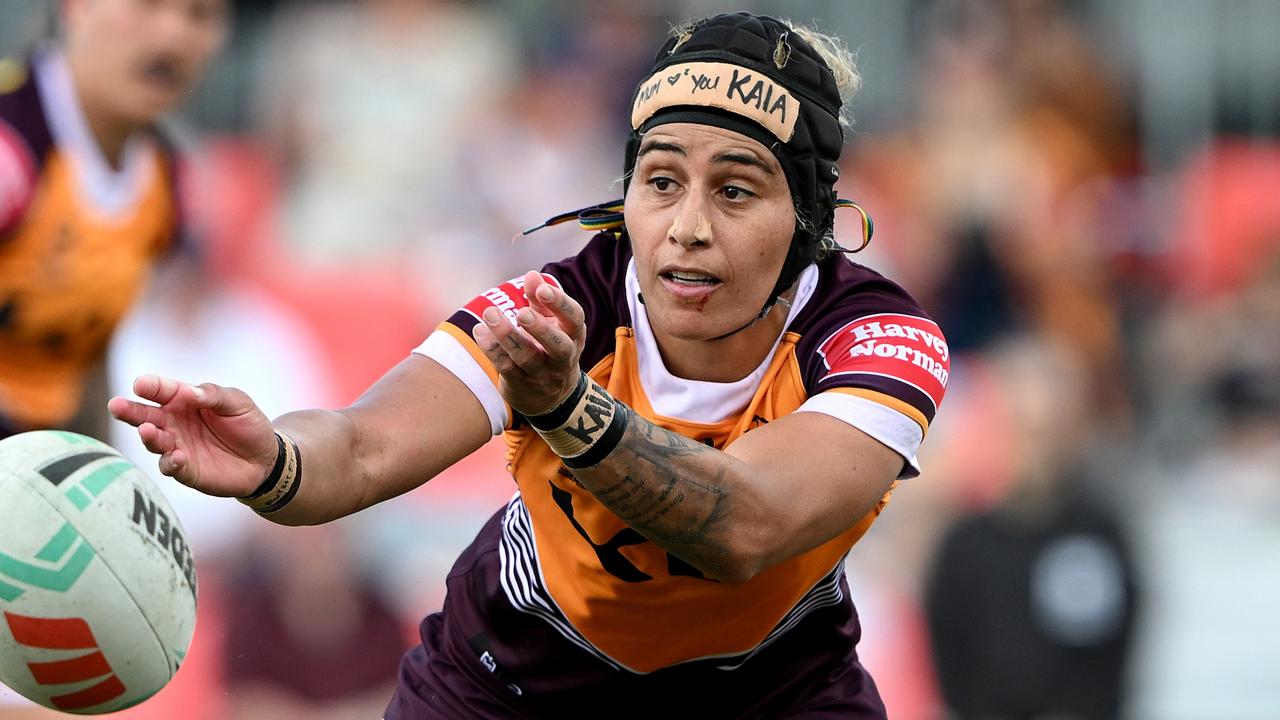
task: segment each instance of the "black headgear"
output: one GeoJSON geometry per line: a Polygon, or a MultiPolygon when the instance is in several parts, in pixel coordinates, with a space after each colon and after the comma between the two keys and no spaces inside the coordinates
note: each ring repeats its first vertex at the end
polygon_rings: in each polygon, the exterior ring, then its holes
{"type": "Polygon", "coordinates": [[[771,150],[781,164],[796,206],[797,223],[788,254],[776,283],[761,312],[762,317],[817,256],[821,239],[832,236],[836,201],[834,185],[839,176],[837,163],[844,140],[839,118],[842,101],[833,72],[813,47],[784,23],[771,17],[737,13],[720,15],[695,23],[689,30],[667,40],[656,55],[652,71],[638,86],[632,104],[632,131],[626,145],[624,164],[624,192],[629,183],[643,134],[658,124],[689,122],[716,126],[750,136],[771,150]]]}

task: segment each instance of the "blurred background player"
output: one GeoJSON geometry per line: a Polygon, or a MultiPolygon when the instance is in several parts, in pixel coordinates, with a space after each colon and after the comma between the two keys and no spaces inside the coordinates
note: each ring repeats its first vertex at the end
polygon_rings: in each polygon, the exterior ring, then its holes
{"type": "Polygon", "coordinates": [[[186,98],[225,38],[228,11],[227,0],[67,0],[59,5],[59,40],[36,49],[23,61],[6,60],[0,73],[0,437],[31,429],[62,427],[103,438],[106,430],[102,401],[106,398],[103,358],[114,328],[131,306],[155,261],[177,246],[180,229],[177,157],[156,122],[186,98]]]}

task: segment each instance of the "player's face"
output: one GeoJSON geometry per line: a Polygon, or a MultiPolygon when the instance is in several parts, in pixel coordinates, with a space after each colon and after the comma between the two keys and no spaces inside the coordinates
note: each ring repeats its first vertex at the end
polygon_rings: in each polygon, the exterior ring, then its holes
{"type": "Polygon", "coordinates": [[[126,120],[147,123],[173,109],[187,96],[222,43],[228,21],[228,0],[67,0],[64,13],[67,52],[74,69],[82,81],[82,92],[93,94],[94,105],[126,120]]]}
{"type": "Polygon", "coordinates": [[[659,337],[666,335],[683,340],[708,340],[735,330],[750,322],[763,306],[780,273],[794,231],[796,215],[786,178],[776,157],[760,143],[741,134],[707,125],[676,123],[657,126],[643,137],[625,203],[625,215],[646,310],[659,337]]]}

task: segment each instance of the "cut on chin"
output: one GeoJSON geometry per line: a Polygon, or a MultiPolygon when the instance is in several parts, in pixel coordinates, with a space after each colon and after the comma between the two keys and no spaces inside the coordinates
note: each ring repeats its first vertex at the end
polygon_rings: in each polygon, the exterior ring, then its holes
{"type": "Polygon", "coordinates": [[[651,327],[659,334],[686,341],[704,341],[718,337],[750,321],[752,315],[748,313],[740,317],[738,313],[713,299],[704,304],[680,302],[668,295],[655,302],[645,295],[645,305],[651,327]]]}

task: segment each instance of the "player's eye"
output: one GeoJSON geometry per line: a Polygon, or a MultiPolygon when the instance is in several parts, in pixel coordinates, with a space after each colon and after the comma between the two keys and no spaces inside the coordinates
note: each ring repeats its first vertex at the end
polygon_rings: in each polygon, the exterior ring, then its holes
{"type": "Polygon", "coordinates": [[[670,178],[662,176],[657,176],[648,181],[653,188],[660,193],[664,193],[669,192],[675,189],[676,185],[675,181],[670,178]]]}

